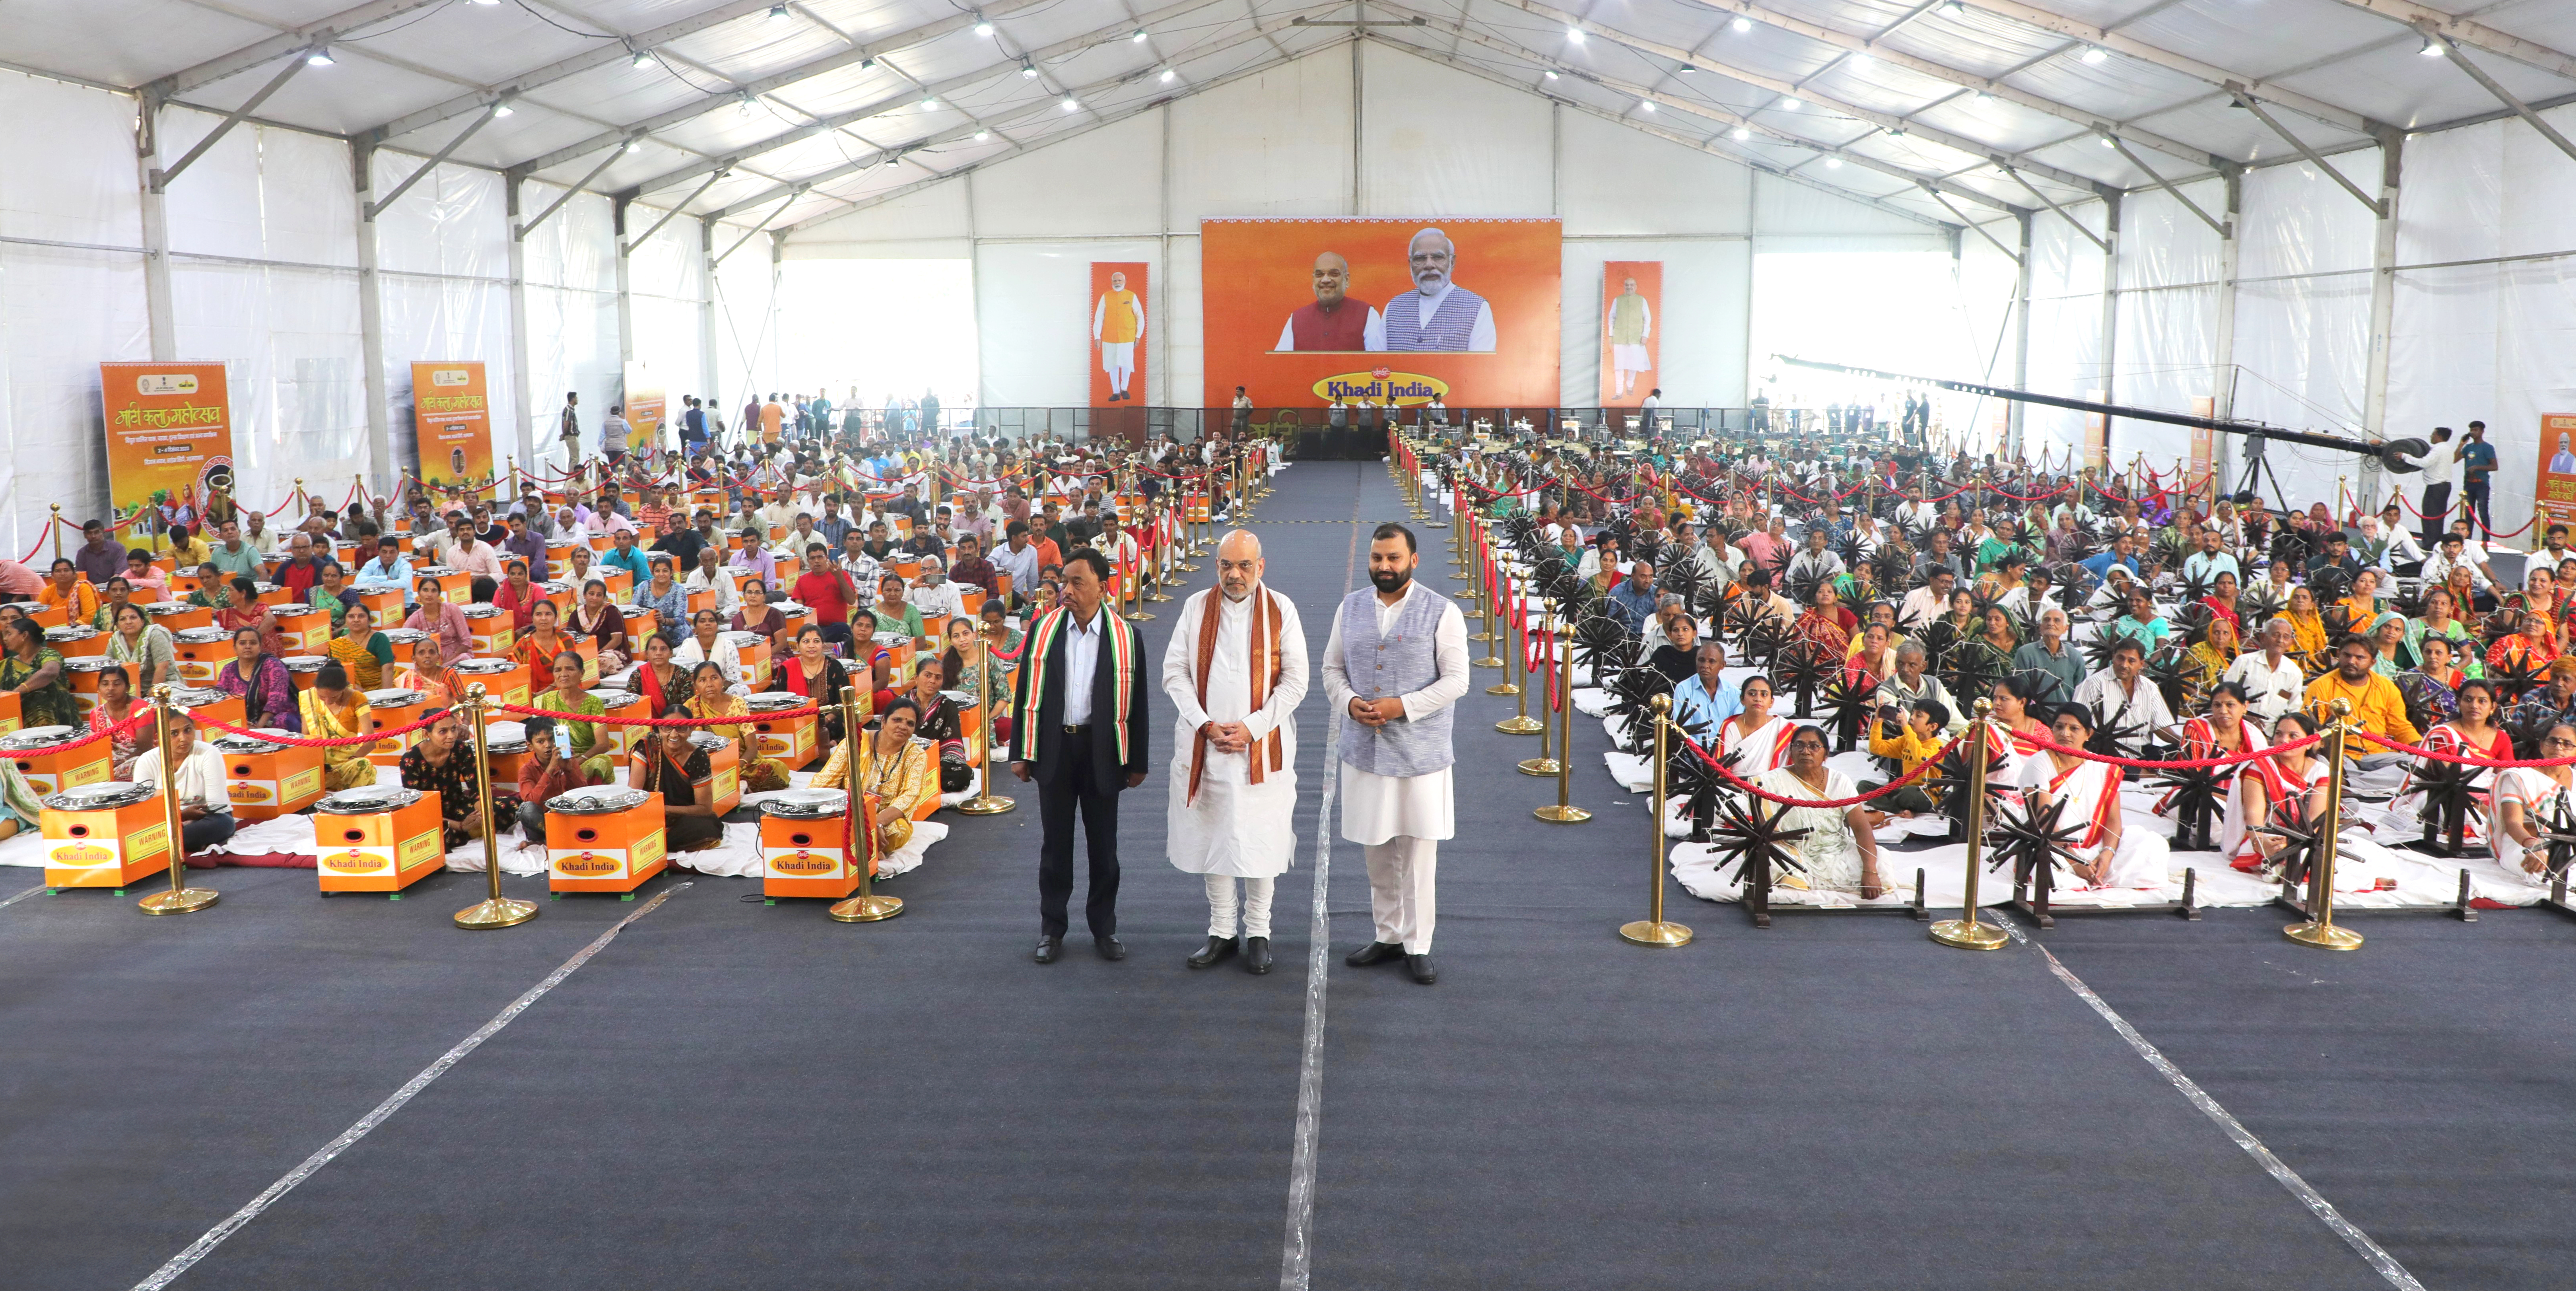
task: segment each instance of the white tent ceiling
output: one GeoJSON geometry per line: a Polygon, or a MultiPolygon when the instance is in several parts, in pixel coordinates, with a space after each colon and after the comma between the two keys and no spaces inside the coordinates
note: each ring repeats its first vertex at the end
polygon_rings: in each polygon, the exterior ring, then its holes
{"type": "Polygon", "coordinates": [[[821,218],[1362,34],[1480,75],[1948,223],[2288,159],[2369,146],[2392,133],[2442,128],[2576,100],[2576,5],[2563,0],[2494,0],[2453,14],[2402,0],[1990,0],[1167,0],[728,0],[388,0],[337,10],[338,0],[89,0],[8,7],[0,62],[212,110],[381,145],[669,206],[789,225],[821,218]]]}

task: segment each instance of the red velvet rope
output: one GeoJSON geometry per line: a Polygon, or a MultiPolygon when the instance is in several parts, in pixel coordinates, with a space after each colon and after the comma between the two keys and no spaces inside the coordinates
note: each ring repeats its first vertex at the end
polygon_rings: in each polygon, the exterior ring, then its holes
{"type": "Polygon", "coordinates": [[[138,705],[133,715],[124,721],[108,728],[92,731],[71,740],[29,752],[47,754],[63,752],[78,748],[128,732],[151,720],[153,715],[152,710],[147,706],[138,705]]]}
{"type": "Polygon", "coordinates": [[[638,718],[576,713],[517,706],[508,704],[494,704],[494,708],[513,714],[619,726],[666,727],[706,727],[818,716],[824,711],[819,704],[784,710],[755,712],[712,718],[638,718]]]}
{"type": "Polygon", "coordinates": [[[200,724],[231,734],[288,746],[310,748],[328,748],[370,745],[434,726],[450,714],[443,712],[436,717],[423,719],[400,727],[393,727],[362,736],[313,738],[272,731],[256,730],[208,718],[199,718],[200,724]]]}

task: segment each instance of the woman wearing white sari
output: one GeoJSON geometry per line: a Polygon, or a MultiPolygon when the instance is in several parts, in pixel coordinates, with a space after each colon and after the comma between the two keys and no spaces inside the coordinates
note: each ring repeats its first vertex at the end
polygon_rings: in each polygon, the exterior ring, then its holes
{"type": "MultiPolygon", "coordinates": [[[[2220,847],[2235,869],[2251,872],[2261,871],[2283,844],[2279,838],[2254,832],[2258,827],[2292,820],[2294,813],[2280,809],[2293,800],[2313,800],[2307,810],[2322,810],[2323,796],[2316,790],[2325,783],[2327,768],[2324,758],[2312,755],[2313,746],[2279,749],[2269,757],[2246,764],[2230,792],[2221,828],[2220,847]]],[[[2301,711],[2279,717],[2274,726],[2275,744],[2288,745],[2318,733],[2318,722],[2301,711]]]]}
{"type": "MultiPolygon", "coordinates": [[[[2167,881],[2169,847],[2163,836],[2126,831],[2119,791],[2123,780],[2122,767],[2051,750],[2025,762],[2020,782],[2025,790],[2026,809],[2036,814],[2058,800],[2067,804],[2059,825],[2081,830],[2071,848],[2077,858],[2072,869],[2089,888],[2161,888],[2167,881]]],[[[2056,711],[2051,730],[2057,745],[2080,749],[2093,732],[2093,718],[2087,706],[2068,704],[2056,711]]]]}
{"type": "MultiPolygon", "coordinates": [[[[1787,808],[1778,825],[1784,831],[1805,830],[1805,835],[1794,843],[1795,859],[1805,868],[1803,877],[1786,871],[1777,877],[1780,886],[1855,894],[1863,900],[1877,899],[1888,891],[1879,874],[1876,838],[1865,807],[1857,804],[1842,807],[1798,806],[1787,808]]],[[[1857,797],[1861,791],[1847,776],[1826,766],[1827,742],[1817,726],[1799,726],[1785,742],[1787,764],[1751,778],[1763,790],[1787,798],[1823,802],[1857,797]]]]}
{"type": "MultiPolygon", "coordinates": [[[[2548,844],[2541,832],[2562,809],[2576,806],[2576,770],[2567,765],[2505,768],[2496,780],[2490,799],[2498,833],[2496,851],[2499,866],[2519,874],[2526,882],[2538,887],[2548,881],[2548,844]]],[[[2544,735],[2540,756],[2544,759],[2576,758],[2576,724],[2553,723],[2544,735]]]]}
{"type": "Polygon", "coordinates": [[[1790,723],[1770,712],[1775,692],[1768,677],[1757,675],[1745,679],[1738,692],[1743,711],[1721,723],[1719,754],[1721,758],[1732,756],[1735,773],[1744,780],[1757,780],[1764,773],[1782,766],[1789,758],[1790,723]]]}
{"type": "MultiPolygon", "coordinates": [[[[2484,680],[2467,680],[2458,685],[2455,714],[2426,733],[2420,746],[2438,753],[2510,761],[2514,756],[2511,738],[2498,724],[2498,706],[2495,686],[2484,680]]],[[[2380,820],[2374,839],[2394,846],[2423,837],[2426,794],[2416,788],[2412,771],[2380,820]]],[[[2473,799],[2463,818],[2463,846],[2485,845],[2492,813],[2473,799]]],[[[2481,767],[2461,767],[2472,787],[2493,801],[2492,792],[2497,788],[2496,771],[2481,767]]],[[[2514,865],[2505,851],[2498,851],[2498,860],[2509,870],[2514,865]]]]}

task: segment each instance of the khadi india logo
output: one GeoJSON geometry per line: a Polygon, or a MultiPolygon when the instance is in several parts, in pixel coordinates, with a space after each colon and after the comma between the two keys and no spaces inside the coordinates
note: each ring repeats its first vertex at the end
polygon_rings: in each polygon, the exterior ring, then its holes
{"type": "Polygon", "coordinates": [[[1319,398],[1349,402],[1392,403],[1398,406],[1425,404],[1435,398],[1445,398],[1450,385],[1434,377],[1379,367],[1366,372],[1350,372],[1324,378],[1314,383],[1312,391],[1319,398]]]}

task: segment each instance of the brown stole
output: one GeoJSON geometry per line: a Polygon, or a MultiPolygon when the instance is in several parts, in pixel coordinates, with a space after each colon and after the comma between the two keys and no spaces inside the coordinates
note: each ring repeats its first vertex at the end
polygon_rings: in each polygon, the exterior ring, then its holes
{"type": "MultiPolygon", "coordinates": [[[[1260,711],[1277,681],[1282,667],[1278,639],[1284,617],[1264,585],[1255,587],[1249,632],[1250,711],[1260,711]]],[[[1211,666],[1218,636],[1223,600],[1222,589],[1210,589],[1199,629],[1195,662],[1195,695],[1204,712],[1211,666]]],[[[1186,804],[1193,804],[1201,782],[1209,741],[1203,728],[1195,734],[1186,804]]],[[[1268,770],[1281,770],[1284,765],[1283,744],[1276,726],[1264,738],[1268,753],[1268,770]]],[[[1262,784],[1266,776],[1262,758],[1257,752],[1249,758],[1249,783],[1262,784]]]]}

